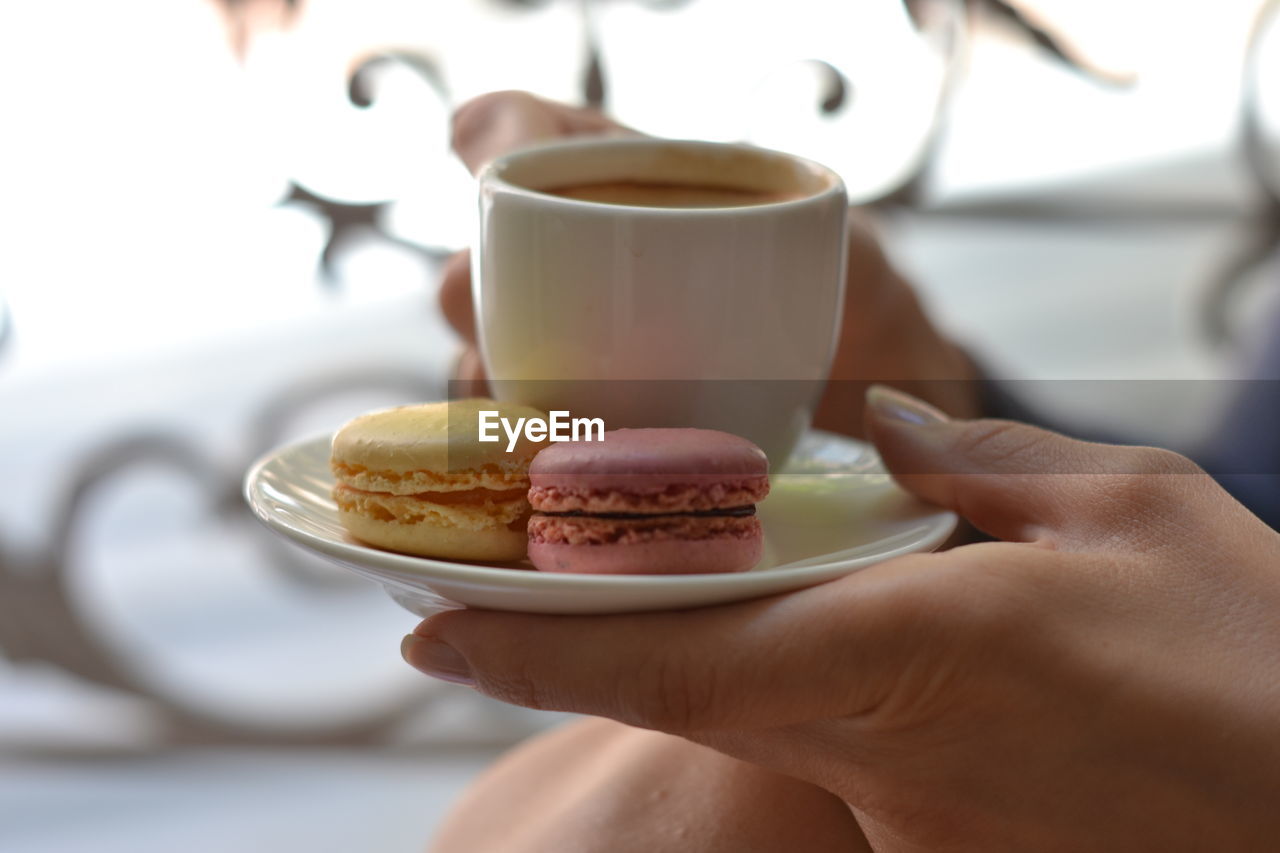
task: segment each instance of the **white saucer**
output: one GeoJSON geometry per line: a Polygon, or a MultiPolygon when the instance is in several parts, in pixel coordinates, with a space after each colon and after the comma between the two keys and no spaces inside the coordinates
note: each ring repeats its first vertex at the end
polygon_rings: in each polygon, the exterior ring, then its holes
{"type": "Polygon", "coordinates": [[[882,560],[939,546],[956,526],[956,514],[917,501],[892,483],[870,445],[816,430],[807,435],[783,472],[773,475],[771,495],[758,507],[766,538],[764,559],[752,572],[711,575],[582,575],[537,572],[526,563],[488,565],[423,558],[384,551],[356,542],[341,527],[330,493],[334,482],[329,467],[330,438],[318,437],[281,448],[257,462],[246,475],[245,495],[256,516],[271,529],[343,566],[384,585],[391,597],[409,610],[422,616],[460,605],[486,609],[565,614],[633,612],[720,604],[798,589],[831,580],[882,560]]]}

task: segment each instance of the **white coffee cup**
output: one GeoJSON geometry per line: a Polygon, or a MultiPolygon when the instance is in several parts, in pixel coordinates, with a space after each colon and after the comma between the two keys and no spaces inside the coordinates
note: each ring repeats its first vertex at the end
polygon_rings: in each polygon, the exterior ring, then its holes
{"type": "Polygon", "coordinates": [[[829,169],[794,156],[748,146],[639,137],[571,140],[514,152],[492,162],[480,175],[481,231],[472,264],[482,359],[497,399],[603,418],[607,427],[694,426],[727,430],[754,440],[779,467],[809,425],[833,358],[843,295],[847,199],[841,179],[829,169]],[[557,193],[569,188],[621,182],[651,196],[644,205],[589,201],[557,193]],[[750,203],[705,207],[677,206],[673,187],[729,188],[750,203]]]}

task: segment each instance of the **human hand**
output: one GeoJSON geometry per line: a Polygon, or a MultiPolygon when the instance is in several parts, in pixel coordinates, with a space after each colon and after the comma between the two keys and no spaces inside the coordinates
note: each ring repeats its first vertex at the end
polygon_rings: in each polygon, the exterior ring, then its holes
{"type": "MultiPolygon", "coordinates": [[[[846,294],[840,337],[828,386],[815,417],[815,427],[862,437],[864,393],[872,382],[904,384],[955,417],[972,417],[979,413],[974,368],[965,354],[934,327],[910,285],[894,269],[878,243],[867,215],[855,211],[850,224],[846,294]]],[[[572,136],[634,133],[597,112],[565,106],[521,92],[497,92],[463,104],[454,117],[453,147],[473,172],[503,153],[539,141],[572,136]]],[[[487,396],[484,371],[478,352],[468,251],[454,254],[445,264],[439,294],[442,313],[465,345],[453,372],[459,396],[487,396]]]]}
{"type": "Polygon", "coordinates": [[[957,510],[999,541],[901,558],[798,593],[723,607],[653,614],[562,617],[476,611],[449,611],[426,620],[405,643],[406,658],[420,669],[515,704],[588,713],[679,735],[779,773],[818,785],[847,801],[876,850],[1266,849],[1280,831],[1271,798],[1280,787],[1280,745],[1274,736],[1280,689],[1280,539],[1188,462],[1165,451],[1088,444],[1006,421],[948,422],[910,398],[879,390],[870,396],[869,428],[880,452],[900,483],[923,498],[957,510]]]}

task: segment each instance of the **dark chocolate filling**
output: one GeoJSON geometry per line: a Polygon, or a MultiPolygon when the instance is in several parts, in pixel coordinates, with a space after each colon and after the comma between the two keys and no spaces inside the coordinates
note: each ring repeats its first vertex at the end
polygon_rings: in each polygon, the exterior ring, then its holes
{"type": "Polygon", "coordinates": [[[626,520],[651,519],[669,517],[749,517],[756,514],[756,508],[753,504],[736,507],[719,509],[677,512],[653,513],[592,513],[579,510],[559,512],[550,512],[536,511],[541,515],[559,517],[583,517],[626,520]]]}

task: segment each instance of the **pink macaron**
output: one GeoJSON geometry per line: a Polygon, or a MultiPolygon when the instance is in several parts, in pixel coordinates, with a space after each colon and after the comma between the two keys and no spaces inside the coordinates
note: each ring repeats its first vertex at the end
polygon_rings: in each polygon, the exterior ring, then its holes
{"type": "Polygon", "coordinates": [[[762,558],[762,530],[753,506],[769,493],[767,456],[753,442],[718,430],[684,429],[624,429],[605,432],[603,441],[555,443],[541,451],[531,462],[529,499],[534,512],[528,526],[530,560],[542,571],[607,574],[675,574],[736,572],[752,568],[762,558]]]}

